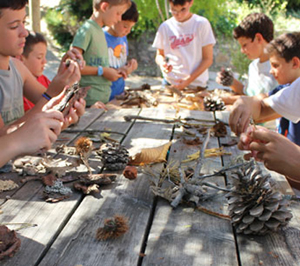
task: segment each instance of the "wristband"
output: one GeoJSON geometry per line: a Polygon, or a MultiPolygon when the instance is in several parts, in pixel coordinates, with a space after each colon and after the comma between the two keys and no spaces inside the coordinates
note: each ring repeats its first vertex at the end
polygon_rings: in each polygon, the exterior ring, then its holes
{"type": "Polygon", "coordinates": [[[102,66],[98,66],[98,70],[97,74],[98,76],[102,76],[103,74],[103,67],[102,66]]]}
{"type": "Polygon", "coordinates": [[[48,100],[48,101],[52,99],[52,97],[45,92],[45,93],[42,94],[43,97],[48,100]]]}

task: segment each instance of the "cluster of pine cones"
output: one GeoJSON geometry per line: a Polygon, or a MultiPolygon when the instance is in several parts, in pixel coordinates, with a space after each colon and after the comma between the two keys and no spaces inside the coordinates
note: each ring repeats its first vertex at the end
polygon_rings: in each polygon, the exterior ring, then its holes
{"type": "Polygon", "coordinates": [[[203,102],[204,100],[204,110],[207,111],[221,111],[226,109],[225,104],[222,99],[218,96],[205,96],[203,102]]]}
{"type": "Polygon", "coordinates": [[[118,143],[107,143],[103,145],[102,145],[98,151],[97,150],[97,154],[100,156],[104,166],[107,170],[113,171],[122,170],[125,168],[129,161],[129,153],[127,149],[123,146],[118,143]]]}
{"type": "Polygon", "coordinates": [[[269,174],[264,175],[259,167],[252,162],[247,164],[246,164],[237,171],[231,174],[236,179],[235,184],[231,192],[227,195],[229,207],[228,208],[232,223],[238,233],[259,235],[263,235],[271,231],[275,231],[284,226],[289,222],[292,217],[290,210],[288,210],[288,201],[283,199],[281,193],[277,192],[275,188],[275,183],[271,182],[269,174]]]}

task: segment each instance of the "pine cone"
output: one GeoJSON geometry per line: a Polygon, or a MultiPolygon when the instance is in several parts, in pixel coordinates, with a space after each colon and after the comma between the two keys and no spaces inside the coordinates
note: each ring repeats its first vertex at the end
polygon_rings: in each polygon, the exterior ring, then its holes
{"type": "Polygon", "coordinates": [[[220,84],[224,86],[231,86],[233,84],[234,76],[232,70],[230,68],[226,68],[221,71],[220,75],[217,79],[216,81],[220,84]]]}
{"type": "Polygon", "coordinates": [[[99,151],[96,153],[100,156],[105,168],[112,171],[122,170],[125,168],[129,161],[129,154],[126,148],[118,143],[107,143],[103,145],[102,145],[99,151]]]}
{"type": "Polygon", "coordinates": [[[225,109],[225,105],[223,101],[220,97],[216,96],[212,96],[212,97],[207,96],[205,97],[204,98],[204,107],[205,111],[221,111],[225,109]]]}
{"type": "Polygon", "coordinates": [[[265,234],[271,231],[275,231],[289,222],[292,217],[291,211],[287,209],[288,201],[283,199],[281,193],[275,191],[274,184],[270,182],[270,174],[264,175],[259,167],[252,162],[246,164],[234,173],[232,177],[236,177],[237,179],[235,186],[230,193],[226,195],[229,206],[229,213],[232,223],[236,229],[237,233],[261,235],[265,234]]]}

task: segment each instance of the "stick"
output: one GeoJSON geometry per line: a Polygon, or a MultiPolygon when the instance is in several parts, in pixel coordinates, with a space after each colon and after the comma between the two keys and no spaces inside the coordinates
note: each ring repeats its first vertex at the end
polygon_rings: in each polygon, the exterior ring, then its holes
{"type": "Polygon", "coordinates": [[[170,120],[166,119],[153,118],[145,117],[134,115],[130,115],[128,116],[124,116],[124,120],[127,122],[130,122],[132,120],[138,120],[153,121],[167,123],[171,123],[178,122],[178,118],[177,120],[175,119],[170,120]]]}
{"type": "Polygon", "coordinates": [[[195,168],[194,175],[191,180],[199,178],[201,167],[202,169],[203,164],[203,160],[205,157],[205,151],[209,141],[210,137],[210,133],[211,129],[208,129],[204,142],[200,151],[200,155],[198,159],[197,158],[197,163],[195,168]]]}
{"type": "Polygon", "coordinates": [[[176,208],[179,204],[181,201],[183,197],[184,196],[188,193],[187,192],[184,185],[185,184],[185,180],[184,175],[182,171],[181,166],[180,166],[178,170],[179,170],[179,172],[181,180],[181,186],[179,190],[179,192],[175,198],[171,203],[170,205],[174,208],[176,208]]]}
{"type": "Polygon", "coordinates": [[[64,132],[62,133],[99,133],[97,132],[102,133],[109,133],[116,134],[125,135],[127,134],[119,132],[107,130],[88,129],[81,130],[71,129],[66,129],[62,131],[64,132]]]}

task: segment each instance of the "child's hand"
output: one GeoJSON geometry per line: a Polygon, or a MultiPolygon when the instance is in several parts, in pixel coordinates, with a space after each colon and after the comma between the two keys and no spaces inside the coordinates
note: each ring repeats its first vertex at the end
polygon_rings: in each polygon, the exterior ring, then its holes
{"type": "MultiPolygon", "coordinates": [[[[85,107],[86,103],[84,99],[80,98],[79,101],[75,101],[68,114],[63,120],[62,129],[64,129],[68,127],[70,125],[78,122],[79,118],[79,117],[83,115],[85,111],[85,107]]],[[[65,94],[66,87],[62,93],[61,93],[57,96],[52,98],[48,103],[44,105],[43,110],[44,111],[48,110],[52,110],[54,106],[58,104],[63,98],[65,94]]]]}
{"type": "Polygon", "coordinates": [[[244,158],[248,160],[252,157],[259,161],[261,160],[257,157],[258,153],[255,149],[253,149],[252,143],[264,143],[263,140],[256,138],[256,133],[259,132],[269,132],[266,128],[257,126],[256,127],[249,125],[246,131],[246,132],[241,134],[239,143],[238,144],[238,148],[241,150],[249,150],[252,152],[248,154],[245,154],[244,158]]]}
{"type": "Polygon", "coordinates": [[[122,75],[119,70],[112,68],[107,67],[103,67],[103,77],[107,79],[112,82],[118,80],[121,76],[122,78],[122,75]]]}
{"type": "Polygon", "coordinates": [[[184,79],[176,80],[177,85],[176,83],[176,85],[173,85],[171,86],[177,89],[182,90],[186,88],[186,87],[190,85],[189,76],[184,79]]]}
{"type": "Polygon", "coordinates": [[[230,114],[229,121],[229,125],[232,131],[238,136],[242,133],[245,132],[248,126],[250,121],[250,117],[252,116],[252,101],[251,97],[246,96],[242,96],[234,102],[231,113],[230,114]]]}
{"type": "Polygon", "coordinates": [[[257,130],[253,131],[252,136],[257,141],[250,143],[250,149],[256,152],[256,159],[262,161],[267,168],[285,175],[287,175],[300,180],[299,167],[300,147],[281,134],[268,130],[264,128],[264,130],[257,130]]]}
{"type": "Polygon", "coordinates": [[[63,57],[61,62],[65,62],[68,59],[70,59],[77,62],[81,70],[85,67],[86,63],[84,59],[83,60],[82,52],[77,49],[78,48],[72,47],[66,53],[63,57]]]}
{"type": "Polygon", "coordinates": [[[128,61],[126,66],[124,66],[128,68],[128,74],[129,74],[136,70],[138,66],[137,60],[136,59],[132,59],[128,61]]]}
{"type": "Polygon", "coordinates": [[[51,96],[55,96],[59,94],[63,89],[67,85],[71,86],[72,85],[76,82],[80,80],[81,76],[79,66],[77,62],[72,60],[69,60],[67,65],[64,61],[60,66],[57,75],[54,77],[47,90],[47,93],[51,95],[51,96]]]}
{"type": "Polygon", "coordinates": [[[173,69],[173,66],[169,64],[166,62],[164,62],[161,66],[161,70],[166,73],[170,73],[173,69]]]}
{"type": "Polygon", "coordinates": [[[228,68],[226,69],[222,68],[220,72],[217,73],[216,82],[224,86],[231,86],[233,84],[234,78],[233,72],[228,68]]]}
{"type": "Polygon", "coordinates": [[[27,153],[31,154],[40,150],[47,150],[51,148],[51,146],[56,140],[61,131],[61,125],[63,120],[63,116],[61,112],[53,110],[46,110],[48,111],[38,113],[34,115],[29,119],[17,130],[13,133],[15,137],[13,138],[22,142],[18,145],[19,152],[17,153],[23,154],[27,153]]]}
{"type": "Polygon", "coordinates": [[[90,108],[102,109],[107,110],[107,109],[106,105],[102,102],[101,101],[97,101],[97,102],[93,104],[90,108]]]}

